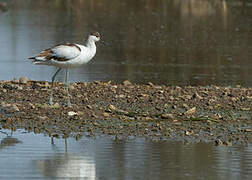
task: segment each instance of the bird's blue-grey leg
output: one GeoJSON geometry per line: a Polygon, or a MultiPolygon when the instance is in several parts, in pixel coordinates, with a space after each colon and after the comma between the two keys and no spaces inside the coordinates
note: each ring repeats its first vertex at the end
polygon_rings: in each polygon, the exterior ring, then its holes
{"type": "Polygon", "coordinates": [[[52,105],[53,105],[53,89],[54,81],[56,76],[61,70],[61,68],[59,68],[55,73],[52,78],[51,92],[50,95],[49,104],[52,105]]]}
{"type": "Polygon", "coordinates": [[[68,100],[67,98],[67,106],[70,107],[71,105],[69,91],[69,84],[68,80],[69,72],[67,67],[66,69],[65,82],[67,96],[68,100]]]}

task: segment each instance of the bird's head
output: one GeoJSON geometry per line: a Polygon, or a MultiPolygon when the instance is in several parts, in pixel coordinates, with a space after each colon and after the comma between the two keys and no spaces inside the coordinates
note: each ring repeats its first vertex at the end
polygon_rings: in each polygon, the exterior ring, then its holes
{"type": "Polygon", "coordinates": [[[92,32],[91,34],[90,32],[89,38],[96,42],[100,40],[101,38],[99,33],[97,32],[92,32]]]}

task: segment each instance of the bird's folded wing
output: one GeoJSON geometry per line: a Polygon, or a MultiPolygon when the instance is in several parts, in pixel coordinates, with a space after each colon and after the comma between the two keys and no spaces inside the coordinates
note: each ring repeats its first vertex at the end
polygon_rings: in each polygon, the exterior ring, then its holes
{"type": "Polygon", "coordinates": [[[54,60],[57,61],[67,61],[75,58],[80,55],[81,51],[80,47],[78,45],[70,43],[66,43],[68,44],[60,44],[48,49],[46,49],[40,52],[37,56],[31,58],[29,59],[34,59],[40,61],[54,60]]]}

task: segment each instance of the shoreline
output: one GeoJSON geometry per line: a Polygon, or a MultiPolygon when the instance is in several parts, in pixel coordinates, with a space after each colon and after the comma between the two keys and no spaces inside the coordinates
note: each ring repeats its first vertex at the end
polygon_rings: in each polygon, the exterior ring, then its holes
{"type": "Polygon", "coordinates": [[[45,81],[34,81],[21,78],[19,80],[7,81],[0,81],[0,124],[2,128],[11,129],[23,128],[28,131],[32,131],[35,133],[44,133],[54,137],[64,137],[73,136],[77,139],[81,136],[85,136],[108,135],[113,136],[117,139],[125,139],[132,136],[137,137],[146,137],[153,140],[165,140],[189,142],[211,142],[219,145],[246,144],[252,142],[252,88],[236,87],[205,86],[174,86],[156,85],[149,83],[145,85],[133,84],[127,80],[120,84],[114,84],[110,82],[98,82],[98,81],[86,83],[79,82],[70,84],[70,91],[72,106],[66,108],[66,94],[63,83],[56,82],[54,89],[54,99],[55,103],[52,107],[48,104],[50,91],[50,83],[45,81]]]}

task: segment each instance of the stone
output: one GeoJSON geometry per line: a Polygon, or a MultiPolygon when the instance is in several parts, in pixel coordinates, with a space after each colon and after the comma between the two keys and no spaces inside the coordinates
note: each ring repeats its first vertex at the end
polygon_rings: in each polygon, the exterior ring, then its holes
{"type": "Polygon", "coordinates": [[[85,106],[89,109],[92,109],[92,106],[90,105],[85,106]]]}
{"type": "Polygon", "coordinates": [[[193,94],[192,98],[195,99],[199,99],[200,100],[204,98],[202,97],[201,97],[197,92],[193,94]]]}
{"type": "Polygon", "coordinates": [[[27,84],[28,80],[26,77],[20,77],[19,79],[19,83],[23,84],[27,84]]]}
{"type": "Polygon", "coordinates": [[[73,111],[69,111],[68,114],[68,116],[74,116],[79,114],[73,111]]]}
{"type": "Polygon", "coordinates": [[[188,110],[189,111],[184,112],[184,115],[190,115],[196,112],[196,107],[194,107],[188,110]]]}
{"type": "Polygon", "coordinates": [[[161,117],[163,119],[174,119],[174,115],[169,113],[164,113],[166,114],[162,114],[161,117]]]}
{"type": "Polygon", "coordinates": [[[130,81],[126,80],[124,82],[123,80],[123,85],[128,86],[132,85],[132,83],[130,81]]]}
{"type": "Polygon", "coordinates": [[[109,117],[111,115],[108,113],[104,112],[103,115],[105,117],[109,117]]]}
{"type": "Polygon", "coordinates": [[[115,106],[111,104],[110,106],[109,104],[109,108],[111,111],[115,111],[116,109],[116,107],[115,106]]]}

